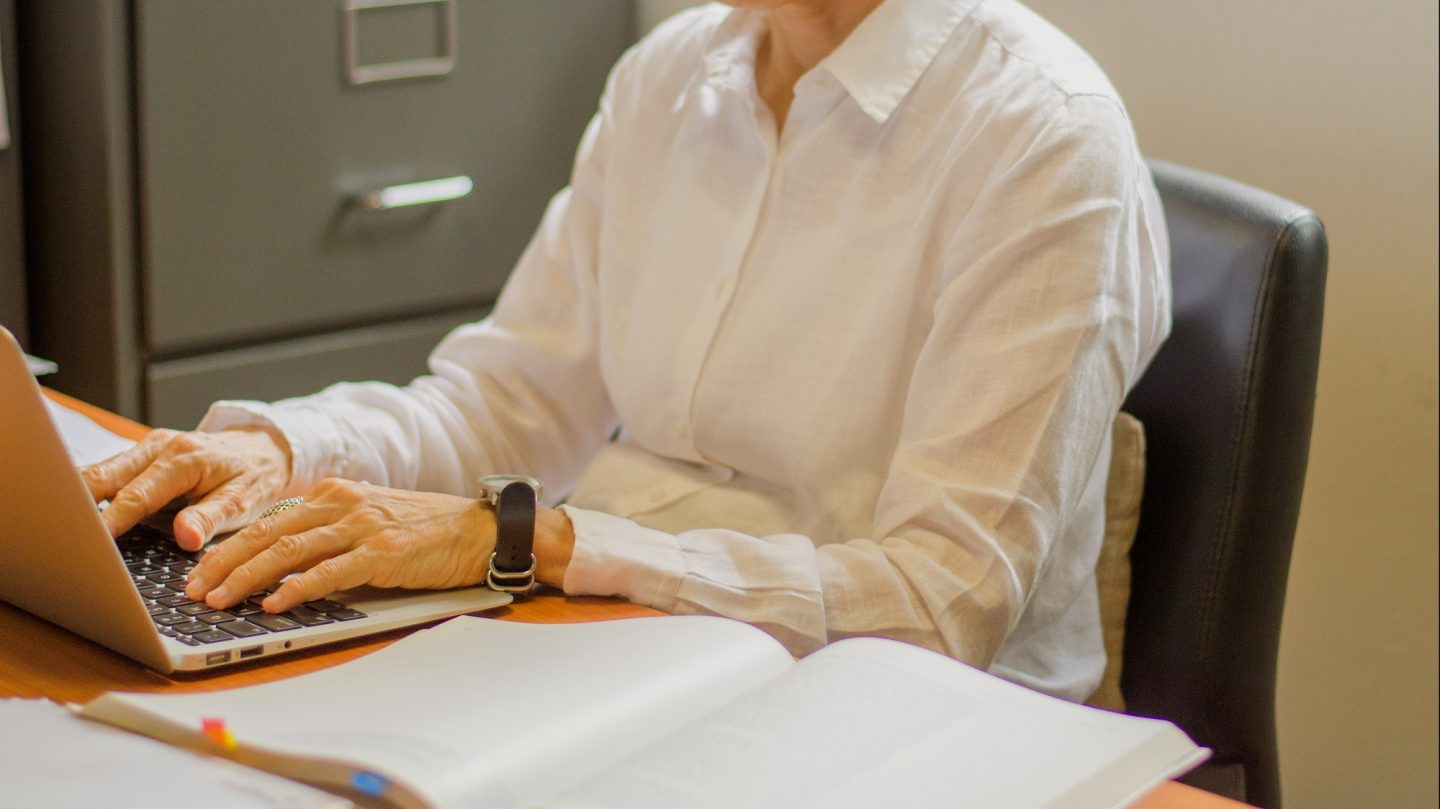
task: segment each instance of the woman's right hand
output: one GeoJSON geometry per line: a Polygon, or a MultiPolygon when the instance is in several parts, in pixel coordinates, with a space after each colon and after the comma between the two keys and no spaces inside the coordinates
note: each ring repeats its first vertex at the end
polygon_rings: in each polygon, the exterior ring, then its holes
{"type": "Polygon", "coordinates": [[[156,428],[139,443],[123,453],[80,470],[96,502],[111,500],[101,516],[113,537],[132,529],[140,520],[182,497],[189,503],[175,516],[173,532],[181,548],[195,552],[217,533],[242,528],[279,498],[289,485],[291,459],[288,445],[261,428],[241,428],[215,433],[181,432],[156,428]]]}

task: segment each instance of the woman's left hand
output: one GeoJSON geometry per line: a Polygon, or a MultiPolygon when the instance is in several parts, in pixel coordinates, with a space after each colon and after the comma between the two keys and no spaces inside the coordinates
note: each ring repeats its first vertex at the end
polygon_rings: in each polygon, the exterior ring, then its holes
{"type": "Polygon", "coordinates": [[[210,550],[190,573],[185,595],[219,609],[230,606],[296,572],[261,604],[267,612],[280,612],[337,591],[363,585],[428,589],[458,587],[484,581],[496,533],[494,512],[471,499],[441,494],[397,490],[339,479],[327,479],[314,486],[300,505],[259,520],[210,550]]]}

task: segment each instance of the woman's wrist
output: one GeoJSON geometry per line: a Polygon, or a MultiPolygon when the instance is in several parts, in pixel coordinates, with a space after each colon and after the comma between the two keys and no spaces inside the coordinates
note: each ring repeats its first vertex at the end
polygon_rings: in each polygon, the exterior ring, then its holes
{"type": "Polygon", "coordinates": [[[561,509],[537,509],[533,551],[536,558],[536,577],[539,582],[562,590],[566,571],[572,555],[575,541],[574,528],[569,518],[561,509]]]}

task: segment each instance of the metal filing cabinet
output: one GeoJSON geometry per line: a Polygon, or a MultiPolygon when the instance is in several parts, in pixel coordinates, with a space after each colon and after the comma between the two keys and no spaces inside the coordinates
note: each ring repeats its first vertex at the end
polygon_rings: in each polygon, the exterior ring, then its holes
{"type": "Polygon", "coordinates": [[[190,427],[214,397],[273,398],[307,392],[341,379],[406,380],[424,371],[424,356],[450,327],[484,315],[528,240],[549,197],[565,184],[579,134],[594,111],[606,74],[632,36],[630,3],[623,0],[219,0],[204,3],[146,0],[125,4],[56,1],[22,8],[27,138],[28,163],[27,234],[32,241],[32,328],[36,349],[61,362],[56,387],[157,424],[190,427]],[[378,211],[378,191],[442,179],[418,193],[457,199],[378,211]]]}
{"type": "Polygon", "coordinates": [[[17,43],[14,33],[14,0],[0,0],[0,86],[0,325],[10,329],[23,344],[27,344],[27,314],[24,276],[20,182],[21,178],[17,105],[18,90],[15,51],[17,43]]]}

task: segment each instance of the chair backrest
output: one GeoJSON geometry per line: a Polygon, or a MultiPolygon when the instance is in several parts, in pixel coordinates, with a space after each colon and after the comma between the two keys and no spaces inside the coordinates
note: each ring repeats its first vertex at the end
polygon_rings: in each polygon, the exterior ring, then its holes
{"type": "Polygon", "coordinates": [[[1316,383],[1327,260],[1326,232],[1315,214],[1297,204],[1226,179],[1156,161],[1151,164],[1169,223],[1174,293],[1174,331],[1124,405],[1146,425],[1147,468],[1140,526],[1132,552],[1132,591],[1127,620],[1122,687],[1129,712],[1171,719],[1215,754],[1196,776],[1195,784],[1271,809],[1280,805],[1274,706],[1275,672],[1283,600],[1307,460],[1316,383]]]}

